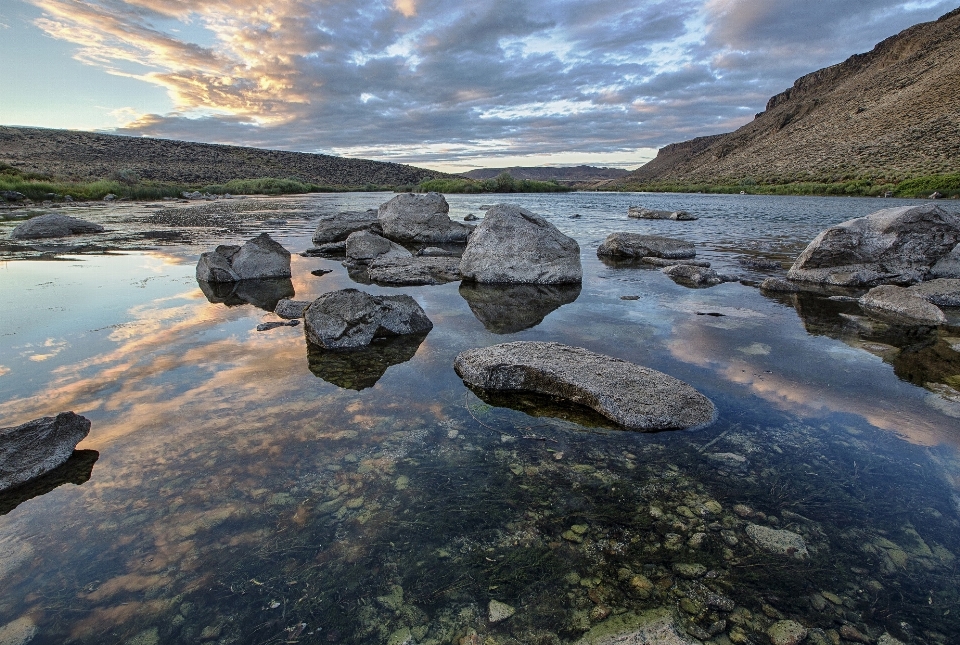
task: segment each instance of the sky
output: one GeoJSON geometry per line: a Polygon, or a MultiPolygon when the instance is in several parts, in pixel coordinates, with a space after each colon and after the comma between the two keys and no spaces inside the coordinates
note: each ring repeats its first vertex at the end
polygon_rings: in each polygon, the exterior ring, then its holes
{"type": "Polygon", "coordinates": [[[932,20],[955,8],[958,0],[562,0],[270,0],[0,0],[0,124],[89,130],[340,155],[406,163],[455,173],[480,167],[590,165],[636,168],[652,158],[662,145],[731,130],[749,122],[771,96],[789,87],[799,76],[839,62],[916,23],[932,20]]]}

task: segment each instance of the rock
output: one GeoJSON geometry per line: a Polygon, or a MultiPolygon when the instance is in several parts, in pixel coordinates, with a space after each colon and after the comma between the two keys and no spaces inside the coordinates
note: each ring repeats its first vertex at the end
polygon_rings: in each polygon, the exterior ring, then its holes
{"type": "Polygon", "coordinates": [[[578,641],[576,645],[699,645],[700,641],[688,637],[678,625],[678,621],[672,610],[664,608],[647,611],[639,615],[631,612],[615,615],[594,626],[578,641]]]}
{"type": "Polygon", "coordinates": [[[687,265],[695,267],[709,268],[711,266],[710,262],[705,261],[687,260],[681,260],[653,257],[641,257],[640,260],[642,263],[663,268],[678,265],[687,265]]]}
{"type": "Polygon", "coordinates": [[[18,225],[9,236],[13,239],[36,239],[60,237],[64,237],[73,235],[101,233],[105,230],[103,226],[57,213],[49,213],[32,218],[18,225]]]}
{"type": "Polygon", "coordinates": [[[764,291],[783,293],[797,293],[801,290],[797,285],[787,280],[780,278],[770,277],[763,280],[759,288],[764,291]]]}
{"type": "Polygon", "coordinates": [[[220,245],[214,251],[202,253],[196,269],[196,277],[198,281],[212,283],[225,283],[246,280],[255,280],[291,277],[290,260],[290,253],[266,233],[262,234],[246,242],[242,247],[234,245],[220,245]]]}
{"type": "Polygon", "coordinates": [[[944,195],[938,191],[936,191],[930,195],[928,199],[941,199],[945,196],[944,195]]]}
{"type": "Polygon", "coordinates": [[[939,278],[908,287],[913,292],[931,303],[940,307],[960,307],[960,279],[939,278]]]}
{"type": "Polygon", "coordinates": [[[472,213],[471,213],[464,217],[464,221],[472,222],[473,221],[478,221],[478,217],[472,213]]]}
{"type": "Polygon", "coordinates": [[[349,234],[346,243],[346,253],[347,261],[359,264],[367,264],[378,258],[398,258],[411,257],[411,253],[403,247],[385,238],[368,231],[361,231],[349,234]]]}
{"type": "Polygon", "coordinates": [[[282,321],[274,321],[262,323],[257,325],[256,330],[260,332],[267,331],[280,327],[294,327],[300,324],[300,320],[294,319],[296,320],[282,321]]]}
{"type": "Polygon", "coordinates": [[[696,288],[716,286],[723,281],[717,273],[711,269],[692,266],[684,264],[679,264],[663,268],[662,272],[679,284],[696,288]]]}
{"type": "Polygon", "coordinates": [[[321,277],[330,273],[332,273],[332,270],[324,269],[318,269],[310,271],[310,274],[316,277],[321,277]]]}
{"type": "Polygon", "coordinates": [[[932,204],[880,210],[870,215],[854,219],[829,228],[819,234],[800,255],[788,272],[788,279],[821,284],[857,287],[875,286],[881,284],[911,284],[924,280],[937,263],[960,243],[960,218],[932,204]]]}
{"type": "Polygon", "coordinates": [[[425,247],[416,252],[415,256],[420,257],[459,257],[459,253],[439,247],[425,247]]]}
{"type": "Polygon", "coordinates": [[[682,563],[676,562],[672,564],[672,569],[675,574],[682,578],[691,579],[696,579],[702,577],[707,573],[707,569],[704,565],[697,563],[682,563]]]}
{"type": "Polygon", "coordinates": [[[803,539],[799,534],[785,530],[779,530],[756,524],[748,524],[745,530],[748,536],[761,548],[772,553],[789,556],[795,559],[806,559],[810,554],[803,539]]]}
{"type": "Polygon", "coordinates": [[[449,207],[443,195],[431,192],[425,195],[417,195],[410,193],[398,195],[378,208],[378,218],[384,236],[394,241],[413,243],[465,243],[473,228],[464,224],[449,219],[449,207]]]}
{"type": "Polygon", "coordinates": [[[490,599],[488,607],[489,623],[498,623],[509,618],[515,614],[516,610],[515,608],[502,602],[492,599],[490,599]]]}
{"type": "Polygon", "coordinates": [[[65,463],[73,453],[77,444],[88,435],[91,425],[89,420],[72,412],[63,412],[54,417],[43,417],[15,427],[0,428],[0,492],[15,487],[38,477],[65,463]]]}
{"type": "Polygon", "coordinates": [[[24,616],[0,627],[0,645],[25,645],[31,641],[37,634],[37,629],[33,620],[29,616],[24,616]]]}
{"type": "Polygon", "coordinates": [[[274,310],[275,314],[284,319],[299,319],[304,317],[304,312],[311,302],[307,301],[299,301],[288,299],[282,299],[277,304],[274,310]]]}
{"type": "Polygon", "coordinates": [[[903,642],[889,634],[890,633],[885,632],[877,641],[878,645],[905,645],[903,642]]]}
{"type": "Polygon", "coordinates": [[[872,642],[870,638],[862,633],[850,624],[844,624],[839,629],[839,633],[842,638],[849,641],[863,643],[868,645],[872,642]]]}
{"type": "Polygon", "coordinates": [[[618,258],[631,258],[654,257],[673,259],[688,259],[696,256],[696,251],[694,245],[688,242],[661,236],[619,232],[610,234],[597,250],[597,255],[618,258]]]}
{"type": "Polygon", "coordinates": [[[681,210],[675,211],[646,209],[648,208],[636,206],[628,208],[628,216],[632,218],[643,219],[671,220],[680,221],[690,221],[697,220],[698,217],[686,211],[681,210]]]}
{"type": "Polygon", "coordinates": [[[322,244],[304,251],[299,254],[304,257],[326,257],[344,255],[346,251],[346,241],[334,242],[322,244]]]}
{"type": "Polygon", "coordinates": [[[937,306],[929,302],[917,291],[893,285],[884,285],[873,288],[859,299],[859,303],[866,313],[880,319],[899,324],[916,325],[943,325],[947,323],[946,316],[937,306]]]}
{"type": "Polygon", "coordinates": [[[455,359],[454,368],[466,384],[488,392],[530,392],[557,397],[591,408],[626,429],[643,431],[700,427],[713,423],[716,413],[713,403],[689,385],[660,372],[618,359],[594,353],[585,349],[548,342],[513,342],[461,352],[455,359]]]}
{"type": "Polygon", "coordinates": [[[319,218],[311,241],[317,246],[332,243],[345,241],[351,233],[379,227],[378,213],[374,208],[366,211],[351,211],[343,212],[333,215],[324,215],[319,218]]]}
{"type": "Polygon", "coordinates": [[[560,307],[573,302],[580,296],[581,284],[559,285],[490,285],[465,282],[460,285],[459,293],[467,302],[473,314],[484,326],[487,330],[497,334],[509,334],[531,328],[541,323],[545,317],[560,307]]]}
{"type": "Polygon", "coordinates": [[[460,269],[465,281],[490,284],[567,284],[582,282],[582,273],[579,246],[576,241],[560,232],[557,228],[540,216],[518,206],[509,204],[500,204],[488,210],[483,221],[473,233],[461,258],[460,269]]]}
{"type": "Polygon", "coordinates": [[[931,268],[929,278],[960,278],[960,243],[948,253],[939,259],[931,268]]]}
{"type": "Polygon", "coordinates": [[[780,270],[783,268],[781,263],[777,261],[761,258],[739,258],[738,263],[742,266],[748,269],[763,271],[780,270]]]}
{"type": "Polygon", "coordinates": [[[367,278],[376,284],[397,285],[435,285],[460,280],[459,258],[441,257],[389,257],[381,256],[374,260],[367,269],[367,278]]]}
{"type": "Polygon", "coordinates": [[[115,194],[109,193],[111,194],[108,194],[103,197],[103,201],[107,202],[114,201],[118,198],[115,194]]]}
{"type": "Polygon", "coordinates": [[[353,349],[368,346],[374,338],[429,332],[433,325],[422,309],[412,297],[407,295],[375,296],[353,289],[345,289],[324,294],[318,298],[306,309],[304,318],[306,336],[311,343],[327,349],[353,349]]]}
{"type": "Polygon", "coordinates": [[[782,620],[775,623],[768,628],[767,633],[771,641],[772,645],[798,645],[808,636],[808,630],[794,620],[782,620]]]}
{"type": "Polygon", "coordinates": [[[12,202],[23,201],[26,197],[24,194],[17,191],[5,190],[0,192],[0,196],[6,200],[12,202]]]}

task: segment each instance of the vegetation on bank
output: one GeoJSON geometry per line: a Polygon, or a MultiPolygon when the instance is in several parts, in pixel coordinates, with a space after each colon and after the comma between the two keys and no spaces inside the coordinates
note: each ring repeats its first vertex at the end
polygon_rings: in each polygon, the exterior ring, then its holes
{"type": "Polygon", "coordinates": [[[543,181],[513,178],[509,173],[502,173],[493,179],[481,180],[475,180],[463,178],[426,180],[417,185],[417,192],[460,193],[476,194],[483,193],[532,193],[567,192],[572,189],[561,185],[555,181],[543,181]]]}
{"type": "Polygon", "coordinates": [[[735,183],[723,184],[687,184],[666,182],[620,185],[615,189],[624,192],[634,191],[696,193],[777,195],[844,196],[860,196],[881,197],[887,195],[894,197],[915,198],[927,198],[936,192],[947,198],[960,197],[960,172],[947,174],[929,175],[897,181],[887,181],[883,179],[854,179],[836,182],[811,182],[759,183],[751,179],[745,179],[735,183]]]}

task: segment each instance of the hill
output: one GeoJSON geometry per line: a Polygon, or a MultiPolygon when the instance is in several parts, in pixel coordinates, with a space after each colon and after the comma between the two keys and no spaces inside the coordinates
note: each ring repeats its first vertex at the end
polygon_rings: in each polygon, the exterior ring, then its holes
{"type": "Polygon", "coordinates": [[[583,182],[614,179],[626,176],[630,171],[621,169],[582,165],[573,167],[530,167],[488,168],[476,169],[462,174],[468,178],[478,180],[492,179],[503,173],[508,173],[515,179],[522,179],[540,181],[553,181],[578,183],[583,182]]]}
{"type": "Polygon", "coordinates": [[[236,179],[287,178],[333,188],[415,185],[426,179],[450,177],[446,174],[406,165],[326,155],[138,137],[123,136],[66,130],[0,126],[0,163],[5,163],[24,173],[38,173],[60,179],[86,182],[127,176],[149,181],[188,185],[221,184],[236,179]]]}
{"type": "Polygon", "coordinates": [[[596,187],[619,189],[659,184],[782,184],[792,182],[832,183],[865,179],[877,183],[894,183],[908,178],[960,172],[960,8],[935,21],[918,24],[878,44],[871,52],[855,55],[843,62],[801,77],[787,90],[771,98],[763,112],[737,131],[665,146],[653,160],[627,176],[596,187]]]}

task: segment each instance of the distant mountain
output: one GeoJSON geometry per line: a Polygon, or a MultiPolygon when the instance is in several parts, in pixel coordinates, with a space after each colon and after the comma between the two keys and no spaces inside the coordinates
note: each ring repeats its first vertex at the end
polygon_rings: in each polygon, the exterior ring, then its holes
{"type": "Polygon", "coordinates": [[[392,186],[416,184],[425,179],[448,177],[452,175],[406,165],[326,155],[138,137],[121,136],[78,131],[0,126],[0,161],[25,171],[49,174],[59,178],[88,181],[113,177],[118,173],[134,174],[142,179],[176,183],[199,184],[222,183],[233,179],[290,178],[331,187],[361,187],[365,185],[392,186]]]}
{"type": "Polygon", "coordinates": [[[960,8],[933,22],[918,24],[878,44],[873,50],[799,78],[789,90],[770,98],[765,110],[750,123],[733,132],[665,146],[653,160],[627,176],[604,184],[609,188],[656,183],[735,183],[745,180],[766,183],[797,181],[833,182],[858,178],[897,180],[922,175],[960,171],[960,8]]]}
{"type": "Polygon", "coordinates": [[[506,171],[515,179],[523,179],[545,181],[571,182],[575,183],[619,178],[628,175],[629,171],[621,169],[582,165],[574,167],[522,167],[500,168],[486,168],[473,170],[462,174],[468,178],[480,180],[493,178],[506,171]]]}

